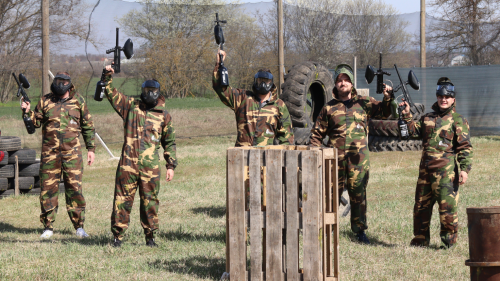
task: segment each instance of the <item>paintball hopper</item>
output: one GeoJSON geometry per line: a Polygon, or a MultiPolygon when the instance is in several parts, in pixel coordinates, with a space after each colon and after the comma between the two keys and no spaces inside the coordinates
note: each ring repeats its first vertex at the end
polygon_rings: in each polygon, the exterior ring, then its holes
{"type": "Polygon", "coordinates": [[[23,88],[28,89],[30,88],[30,84],[27,79],[24,75],[25,74],[20,73],[19,76],[19,81],[21,84],[23,88]]]}
{"type": "Polygon", "coordinates": [[[215,22],[217,23],[214,28],[214,35],[217,46],[225,43],[225,41],[222,28],[220,24],[221,23],[227,23],[227,21],[225,20],[219,20],[218,15],[218,13],[216,13],[216,20],[215,22]]]}
{"type": "Polygon", "coordinates": [[[373,66],[369,65],[367,65],[365,72],[365,77],[367,84],[371,84],[373,80],[375,77],[376,70],[373,66]]]}
{"type": "Polygon", "coordinates": [[[122,49],[127,59],[131,59],[132,58],[134,54],[133,47],[133,43],[131,39],[129,37],[125,43],[123,48],[122,49]]]}
{"type": "Polygon", "coordinates": [[[414,70],[410,70],[410,72],[408,74],[408,82],[407,80],[406,84],[410,85],[413,89],[418,91],[420,88],[420,84],[418,80],[418,79],[413,71],[414,70]]]}

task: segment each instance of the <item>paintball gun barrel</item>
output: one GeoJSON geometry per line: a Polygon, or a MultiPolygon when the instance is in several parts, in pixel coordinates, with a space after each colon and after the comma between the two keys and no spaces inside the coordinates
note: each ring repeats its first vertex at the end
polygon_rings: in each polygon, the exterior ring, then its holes
{"type": "MultiPolygon", "coordinates": [[[[218,44],[220,50],[223,50],[223,46],[225,42],[224,36],[223,34],[222,27],[219,23],[227,23],[227,21],[225,20],[219,20],[218,13],[216,13],[216,24],[214,28],[214,33],[216,44],[218,44]]],[[[227,69],[224,65],[223,63],[223,59],[222,55],[219,55],[219,69],[218,67],[219,85],[222,86],[227,86],[229,85],[228,78],[228,73],[227,69]]]]}
{"type": "MultiPolygon", "coordinates": [[[[31,102],[27,94],[24,89],[26,89],[30,88],[30,84],[24,74],[20,73],[19,75],[19,79],[18,80],[14,72],[12,74],[18,86],[17,96],[18,98],[21,94],[22,95],[22,99],[26,102],[31,102]]],[[[23,111],[23,120],[28,133],[32,135],[35,131],[34,125],[31,119],[28,115],[26,111],[23,111]]]]}
{"type": "MultiPolygon", "coordinates": [[[[106,54],[114,53],[114,55],[112,67],[115,73],[120,73],[121,69],[121,52],[123,52],[127,59],[131,59],[134,55],[133,46],[133,42],[129,37],[122,48],[119,45],[119,28],[116,28],[116,44],[114,48],[106,50],[106,54]]],[[[104,68],[101,76],[101,80],[97,82],[96,89],[94,95],[94,100],[98,101],[102,101],[104,94],[104,89],[106,85],[104,81],[106,72],[104,68]]]]}

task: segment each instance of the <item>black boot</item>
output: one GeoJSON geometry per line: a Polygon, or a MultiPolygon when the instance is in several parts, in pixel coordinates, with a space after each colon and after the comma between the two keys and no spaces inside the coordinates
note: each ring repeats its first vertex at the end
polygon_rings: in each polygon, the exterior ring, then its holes
{"type": "Polygon", "coordinates": [[[361,231],[360,231],[356,234],[357,238],[360,243],[369,244],[370,244],[370,242],[365,233],[362,229],[361,231]]]}
{"type": "Polygon", "coordinates": [[[147,246],[152,247],[157,247],[159,246],[155,243],[154,238],[150,238],[146,243],[147,246]]]}
{"type": "Polygon", "coordinates": [[[118,248],[120,248],[122,243],[122,241],[116,238],[114,240],[113,247],[118,248]]]}

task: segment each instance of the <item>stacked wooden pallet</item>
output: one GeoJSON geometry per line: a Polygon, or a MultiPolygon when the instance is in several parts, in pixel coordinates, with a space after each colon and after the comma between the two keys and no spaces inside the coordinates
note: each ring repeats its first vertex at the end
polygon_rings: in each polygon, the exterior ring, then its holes
{"type": "Polygon", "coordinates": [[[36,151],[32,149],[21,148],[21,138],[14,136],[0,136],[0,151],[2,151],[3,157],[0,162],[0,197],[4,197],[15,194],[15,186],[17,180],[20,194],[27,194],[40,195],[40,177],[39,173],[40,169],[40,160],[36,159],[36,151]]]}

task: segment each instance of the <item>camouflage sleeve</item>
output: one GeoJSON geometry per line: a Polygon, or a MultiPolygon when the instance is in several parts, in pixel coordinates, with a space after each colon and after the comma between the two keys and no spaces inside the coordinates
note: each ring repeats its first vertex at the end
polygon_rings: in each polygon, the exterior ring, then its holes
{"type": "Polygon", "coordinates": [[[470,133],[469,135],[470,130],[469,125],[466,119],[462,116],[458,116],[455,121],[456,138],[456,142],[454,145],[455,151],[457,155],[457,160],[460,166],[461,171],[466,171],[464,172],[469,173],[471,169],[473,154],[472,144],[470,138],[470,133]]]}
{"type": "Polygon", "coordinates": [[[112,83],[112,79],[111,75],[107,75],[105,80],[106,84],[105,91],[104,91],[108,100],[112,106],[122,119],[127,115],[132,103],[133,99],[124,95],[125,94],[119,93],[117,89],[113,87],[112,83]]]}
{"type": "Polygon", "coordinates": [[[366,113],[369,115],[368,118],[379,119],[386,118],[390,116],[391,114],[390,104],[393,99],[394,98],[389,98],[389,99],[384,96],[384,97],[383,101],[378,101],[372,97],[369,98],[369,104],[368,108],[370,108],[369,112],[366,113]]]}
{"type": "Polygon", "coordinates": [[[326,136],[328,127],[328,123],[327,108],[325,105],[320,112],[317,118],[313,128],[311,130],[310,145],[315,146],[321,147],[323,140],[326,136]]]}
{"type": "Polygon", "coordinates": [[[424,116],[423,116],[417,121],[413,120],[413,116],[410,112],[409,113],[403,114],[403,120],[408,123],[407,124],[408,130],[410,137],[419,139],[423,136],[421,133],[423,122],[424,116]]]}
{"type": "Polygon", "coordinates": [[[44,118],[43,109],[44,97],[42,97],[36,106],[34,111],[30,110],[28,113],[33,123],[35,128],[40,128],[45,121],[44,118]]]}
{"type": "Polygon", "coordinates": [[[285,103],[281,101],[278,105],[278,108],[280,113],[280,117],[277,131],[276,136],[279,142],[279,144],[286,145],[293,145],[294,143],[294,138],[293,134],[291,118],[289,112],[285,103]]]}
{"type": "Polygon", "coordinates": [[[82,117],[80,120],[80,124],[82,131],[82,135],[86,145],[86,150],[94,152],[95,150],[95,129],[92,117],[89,112],[85,101],[81,95],[78,99],[80,104],[80,112],[82,117]]]}
{"type": "Polygon", "coordinates": [[[234,111],[238,108],[242,100],[246,98],[245,90],[238,89],[234,89],[230,86],[224,87],[220,87],[218,79],[218,64],[213,71],[213,88],[222,102],[234,111]]]}
{"type": "Polygon", "coordinates": [[[161,144],[164,150],[164,158],[167,162],[166,167],[168,169],[175,169],[177,165],[176,151],[175,134],[175,130],[174,130],[171,117],[169,113],[166,113],[165,118],[165,124],[162,129],[161,144]]]}

